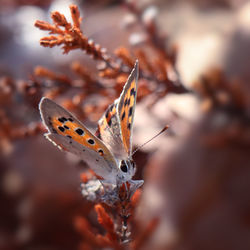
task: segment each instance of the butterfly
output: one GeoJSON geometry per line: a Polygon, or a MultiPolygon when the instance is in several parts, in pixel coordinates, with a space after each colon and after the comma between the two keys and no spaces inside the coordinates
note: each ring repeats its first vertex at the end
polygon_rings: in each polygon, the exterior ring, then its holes
{"type": "Polygon", "coordinates": [[[61,149],[77,155],[99,176],[103,178],[102,182],[109,183],[119,186],[127,182],[137,187],[143,185],[143,180],[132,180],[136,170],[134,161],[132,159],[132,132],[138,85],[138,73],[139,75],[138,60],[135,65],[125,84],[120,97],[113,102],[107,109],[101,118],[98,122],[98,127],[95,135],[88,129],[72,114],[48,98],[42,98],[40,102],[39,107],[43,123],[47,128],[49,132],[44,136],[61,149]]]}

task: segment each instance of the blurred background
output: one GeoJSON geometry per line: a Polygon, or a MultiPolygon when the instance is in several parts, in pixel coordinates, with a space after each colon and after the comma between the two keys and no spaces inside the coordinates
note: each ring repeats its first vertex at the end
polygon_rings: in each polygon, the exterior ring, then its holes
{"type": "Polygon", "coordinates": [[[40,122],[38,104],[42,96],[48,96],[72,111],[94,132],[98,120],[107,106],[113,100],[118,97],[127,75],[120,75],[112,79],[100,73],[98,62],[78,49],[64,55],[59,47],[47,48],[40,46],[39,39],[49,34],[33,26],[36,20],[51,22],[50,15],[51,11],[59,11],[70,21],[69,4],[74,3],[79,7],[83,20],[81,28],[84,35],[104,47],[114,57],[126,64],[126,58],[133,61],[139,57],[142,72],[139,83],[138,103],[136,108],[133,141],[135,146],[141,145],[168,124],[169,130],[136,153],[134,157],[138,167],[137,179],[143,178],[142,196],[137,209],[137,217],[141,227],[154,217],[159,217],[159,224],[142,249],[243,250],[250,249],[250,73],[250,1],[242,0],[140,0],[136,1],[94,0],[71,1],[63,0],[0,0],[0,249],[77,249],[84,240],[74,226],[74,219],[78,216],[85,216],[100,232],[92,204],[81,197],[79,174],[87,169],[84,163],[76,158],[61,152],[43,137],[45,130],[40,122]],[[64,87],[69,83],[72,88],[64,87]]]}

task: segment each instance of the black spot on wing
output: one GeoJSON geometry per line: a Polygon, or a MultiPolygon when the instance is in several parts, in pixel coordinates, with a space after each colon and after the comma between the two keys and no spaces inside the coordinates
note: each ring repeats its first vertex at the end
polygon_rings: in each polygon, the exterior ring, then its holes
{"type": "Polygon", "coordinates": [[[66,136],[71,139],[73,138],[69,135],[66,136]]]}
{"type": "Polygon", "coordinates": [[[110,127],[112,123],[111,118],[107,121],[107,122],[110,127]]]}
{"type": "Polygon", "coordinates": [[[129,112],[129,117],[132,116],[133,108],[134,107],[130,107],[129,112]]]}
{"type": "Polygon", "coordinates": [[[99,149],[98,152],[102,157],[104,153],[102,149],[99,149]]]}
{"type": "Polygon", "coordinates": [[[63,126],[65,129],[69,129],[69,127],[65,125],[63,126]]]}
{"type": "Polygon", "coordinates": [[[105,114],[105,117],[108,118],[109,116],[109,110],[107,110],[105,114]]]}
{"type": "Polygon", "coordinates": [[[69,121],[72,122],[73,122],[73,119],[72,118],[68,118],[69,121]]]}
{"type": "Polygon", "coordinates": [[[110,114],[112,111],[114,107],[114,104],[110,105],[110,107],[106,110],[105,115],[106,119],[108,119],[110,115],[110,114]]]}
{"type": "Polygon", "coordinates": [[[110,107],[109,109],[111,113],[114,107],[114,102],[110,107]]]}
{"type": "Polygon", "coordinates": [[[76,130],[75,128],[75,132],[79,135],[83,135],[84,133],[84,132],[81,128],[77,128],[76,130]]]}
{"type": "Polygon", "coordinates": [[[135,93],[136,93],[134,88],[132,88],[130,92],[130,96],[134,95],[135,97],[135,93]]]}
{"type": "Polygon", "coordinates": [[[126,98],[124,103],[125,107],[128,103],[128,99],[126,98]]]}
{"type": "Polygon", "coordinates": [[[130,104],[130,100],[132,99],[128,99],[128,101],[127,105],[129,106],[130,104]]]}
{"type": "Polygon", "coordinates": [[[60,117],[59,119],[58,117],[58,121],[62,123],[66,122],[68,120],[64,117],[60,117]]]}
{"type": "Polygon", "coordinates": [[[130,131],[131,127],[131,123],[128,123],[127,127],[130,131]]]}
{"type": "Polygon", "coordinates": [[[58,129],[62,132],[66,131],[65,130],[63,127],[59,126],[58,129]]]}
{"type": "Polygon", "coordinates": [[[89,139],[88,142],[89,144],[94,145],[94,143],[95,143],[93,139],[89,139]]]}
{"type": "Polygon", "coordinates": [[[124,120],[125,116],[125,112],[124,110],[121,118],[121,120],[124,120]]]}

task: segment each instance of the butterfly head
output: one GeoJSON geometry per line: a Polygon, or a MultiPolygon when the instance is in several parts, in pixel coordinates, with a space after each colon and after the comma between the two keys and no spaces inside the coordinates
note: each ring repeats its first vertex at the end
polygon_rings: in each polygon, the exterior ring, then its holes
{"type": "Polygon", "coordinates": [[[119,168],[120,170],[119,175],[119,179],[122,181],[128,181],[132,179],[133,175],[134,175],[136,170],[135,166],[135,162],[131,159],[126,159],[128,160],[121,160],[120,163],[119,168]]]}

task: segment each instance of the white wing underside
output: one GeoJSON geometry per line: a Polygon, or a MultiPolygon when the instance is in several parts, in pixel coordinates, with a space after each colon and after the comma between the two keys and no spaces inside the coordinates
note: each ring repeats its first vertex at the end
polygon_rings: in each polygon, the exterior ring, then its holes
{"type": "Polygon", "coordinates": [[[117,174],[114,172],[117,172],[117,168],[111,168],[105,160],[104,158],[94,151],[90,149],[67,137],[57,134],[52,133],[54,134],[46,133],[45,137],[62,150],[64,150],[74,154],[78,156],[88,164],[88,165],[97,175],[102,177],[109,182],[115,183],[117,174]]]}

